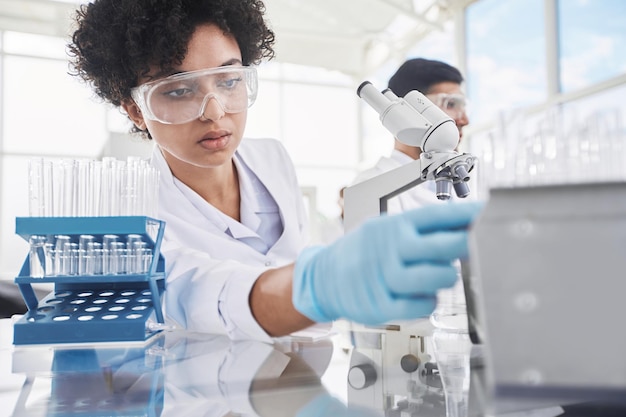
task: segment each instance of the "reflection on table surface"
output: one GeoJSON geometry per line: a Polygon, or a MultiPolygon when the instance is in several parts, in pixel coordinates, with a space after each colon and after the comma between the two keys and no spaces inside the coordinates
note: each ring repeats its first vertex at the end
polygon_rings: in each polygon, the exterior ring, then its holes
{"type": "Polygon", "coordinates": [[[394,329],[366,328],[340,323],[330,334],[277,339],[274,345],[250,341],[231,341],[227,337],[178,331],[164,332],[140,344],[125,344],[12,346],[12,321],[4,319],[0,324],[0,416],[244,416],[353,417],[482,416],[489,415],[547,417],[552,416],[623,416],[626,408],[585,403],[561,406],[548,400],[517,401],[493,401],[486,392],[480,346],[472,345],[465,334],[434,331],[423,324],[394,329]]]}

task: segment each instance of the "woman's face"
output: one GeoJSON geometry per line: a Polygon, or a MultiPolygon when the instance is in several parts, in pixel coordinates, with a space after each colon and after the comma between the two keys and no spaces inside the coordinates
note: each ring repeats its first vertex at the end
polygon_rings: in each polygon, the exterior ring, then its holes
{"type": "MultiPolygon", "coordinates": [[[[238,113],[225,113],[220,105],[214,99],[210,99],[207,103],[202,116],[194,120],[181,124],[165,124],[144,118],[138,106],[132,102],[124,106],[131,119],[141,129],[147,128],[152,137],[161,149],[172,171],[193,169],[193,167],[204,168],[230,167],[233,154],[241,142],[245,127],[248,109],[238,113]]],[[[208,24],[199,26],[190,39],[187,54],[181,65],[175,68],[176,72],[185,72],[230,65],[241,66],[241,53],[235,38],[226,35],[216,25],[208,24]]],[[[159,74],[160,78],[172,74],[159,74]]],[[[150,80],[147,78],[139,81],[142,83],[150,80]]],[[[149,74],[154,77],[155,73],[149,74]]]]}

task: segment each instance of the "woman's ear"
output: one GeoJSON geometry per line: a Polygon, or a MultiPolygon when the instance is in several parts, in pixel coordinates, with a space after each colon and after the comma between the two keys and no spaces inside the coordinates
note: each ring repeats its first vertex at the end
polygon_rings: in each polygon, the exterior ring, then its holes
{"type": "Polygon", "coordinates": [[[128,116],[138,129],[145,131],[146,129],[146,124],[142,113],[140,108],[134,101],[129,99],[122,102],[122,107],[128,116]]]}

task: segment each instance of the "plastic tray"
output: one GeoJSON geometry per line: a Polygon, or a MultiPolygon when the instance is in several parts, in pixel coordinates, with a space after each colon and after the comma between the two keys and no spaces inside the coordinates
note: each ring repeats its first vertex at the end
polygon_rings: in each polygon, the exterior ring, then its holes
{"type": "Polygon", "coordinates": [[[68,275],[39,278],[31,277],[28,256],[25,261],[19,275],[15,280],[29,310],[14,326],[14,345],[31,344],[80,343],[133,341],[144,341],[158,332],[149,328],[148,320],[164,323],[161,300],[165,287],[164,259],[159,252],[165,225],[163,221],[143,216],[122,216],[117,217],[29,217],[16,219],[16,233],[28,241],[31,235],[67,235],[75,238],[83,233],[100,237],[105,234],[116,234],[122,238],[130,234],[140,234],[152,252],[153,256],[147,274],[87,275],[68,275]],[[54,290],[41,300],[37,299],[31,284],[54,283],[54,290]]]}

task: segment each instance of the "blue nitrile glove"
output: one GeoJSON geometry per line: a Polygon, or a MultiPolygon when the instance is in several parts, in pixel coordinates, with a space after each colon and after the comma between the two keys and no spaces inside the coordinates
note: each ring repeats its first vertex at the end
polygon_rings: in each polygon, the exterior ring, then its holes
{"type": "Polygon", "coordinates": [[[369,325],[379,324],[392,320],[410,319],[428,316],[435,308],[437,290],[453,286],[457,279],[457,270],[453,263],[455,259],[468,257],[467,227],[484,205],[481,203],[456,203],[443,205],[434,205],[397,214],[367,220],[362,226],[325,247],[313,247],[305,249],[298,258],[295,265],[292,300],[296,309],[315,322],[326,322],[341,318],[369,325]]]}

